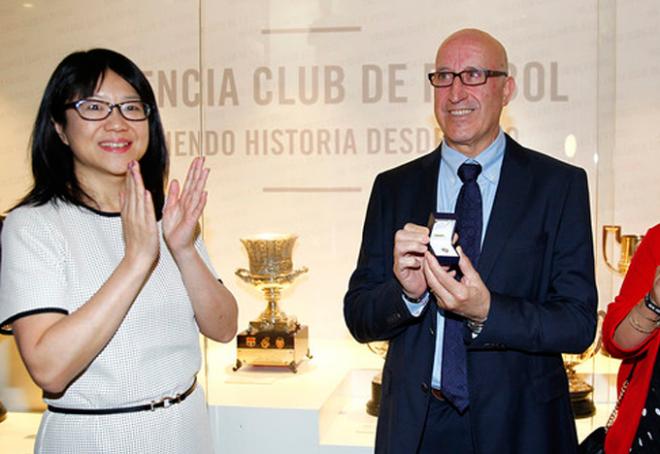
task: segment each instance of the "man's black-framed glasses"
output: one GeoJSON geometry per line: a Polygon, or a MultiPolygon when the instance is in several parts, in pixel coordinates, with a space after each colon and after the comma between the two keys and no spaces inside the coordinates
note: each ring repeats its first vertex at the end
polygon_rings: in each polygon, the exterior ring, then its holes
{"type": "Polygon", "coordinates": [[[476,69],[466,69],[460,72],[444,71],[436,71],[428,74],[428,78],[432,86],[439,88],[452,86],[454,78],[458,76],[463,84],[469,86],[476,86],[485,84],[489,77],[495,77],[508,76],[508,72],[483,69],[476,69]]]}
{"type": "Polygon", "coordinates": [[[116,107],[123,118],[129,121],[141,121],[148,118],[152,110],[150,105],[142,101],[127,101],[115,104],[100,100],[88,99],[82,99],[64,105],[65,109],[74,108],[82,119],[93,121],[100,121],[108,118],[111,114],[113,109],[116,107]]]}

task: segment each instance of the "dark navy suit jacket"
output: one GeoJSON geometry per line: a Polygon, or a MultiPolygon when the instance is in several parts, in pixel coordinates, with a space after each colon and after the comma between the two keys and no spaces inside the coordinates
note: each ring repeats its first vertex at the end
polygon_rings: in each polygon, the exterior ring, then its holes
{"type": "MultiPolygon", "coordinates": [[[[571,454],[576,451],[577,439],[561,352],[583,352],[595,337],[597,298],[595,285],[592,236],[587,179],[583,170],[523,147],[508,136],[500,178],[477,269],[491,293],[491,308],[483,331],[475,338],[465,329],[470,399],[469,415],[477,454],[549,453],[571,454]]],[[[430,213],[436,209],[437,183],[441,152],[440,147],[432,153],[379,175],[375,180],[367,211],[358,263],[350,281],[344,304],[344,315],[349,330],[358,341],[389,340],[389,348],[383,372],[382,399],[376,439],[376,454],[413,454],[419,443],[428,405],[435,343],[436,305],[432,298],[420,317],[413,317],[402,300],[400,286],[393,274],[393,245],[395,232],[409,222],[425,226],[430,213]]]]}

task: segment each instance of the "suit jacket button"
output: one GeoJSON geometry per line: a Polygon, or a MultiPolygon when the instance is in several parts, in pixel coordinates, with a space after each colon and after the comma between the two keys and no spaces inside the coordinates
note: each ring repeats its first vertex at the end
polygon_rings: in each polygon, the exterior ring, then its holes
{"type": "Polygon", "coordinates": [[[428,393],[429,392],[429,388],[428,384],[424,383],[421,384],[421,389],[424,393],[428,393]]]}
{"type": "Polygon", "coordinates": [[[429,331],[432,336],[435,336],[435,330],[433,328],[429,328],[429,331]]]}

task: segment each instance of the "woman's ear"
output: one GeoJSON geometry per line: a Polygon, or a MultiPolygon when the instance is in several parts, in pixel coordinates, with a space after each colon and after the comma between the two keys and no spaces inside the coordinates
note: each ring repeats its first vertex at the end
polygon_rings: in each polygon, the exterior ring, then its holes
{"type": "Polygon", "coordinates": [[[51,118],[51,122],[55,129],[59,137],[64,144],[68,146],[70,145],[67,137],[64,131],[64,130],[63,126],[51,118]]]}

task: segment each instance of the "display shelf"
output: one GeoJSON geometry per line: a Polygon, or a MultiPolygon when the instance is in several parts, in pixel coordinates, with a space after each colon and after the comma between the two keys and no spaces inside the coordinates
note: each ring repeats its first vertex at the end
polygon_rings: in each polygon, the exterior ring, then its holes
{"type": "MultiPolygon", "coordinates": [[[[348,339],[344,341],[317,341],[312,344],[313,359],[303,364],[296,375],[284,369],[264,368],[246,368],[233,373],[230,367],[235,356],[233,346],[214,344],[209,350],[209,386],[208,391],[211,417],[218,446],[235,453],[248,452],[244,440],[250,440],[249,447],[256,450],[268,448],[275,453],[363,454],[372,453],[377,419],[366,413],[365,406],[370,397],[371,379],[382,368],[383,361],[365,346],[348,339]]],[[[594,417],[576,420],[578,436],[581,440],[598,426],[605,423],[616,399],[616,377],[619,361],[599,354],[576,367],[577,372],[594,387],[594,399],[597,411],[594,417]]]]}
{"type": "Polygon", "coordinates": [[[344,415],[359,400],[363,408],[367,398],[355,396],[355,390],[360,384],[364,384],[364,392],[369,394],[371,377],[382,366],[383,360],[363,346],[347,339],[346,341],[315,341],[310,346],[313,358],[302,363],[295,374],[284,368],[246,366],[234,372],[231,367],[235,356],[235,345],[211,344],[208,351],[208,391],[209,411],[218,452],[249,452],[266,449],[271,453],[285,453],[361,454],[373,451],[373,444],[375,421],[370,425],[369,416],[364,419],[365,430],[353,437],[349,432],[343,438],[341,426],[346,419],[344,415]],[[366,367],[372,370],[361,375],[353,370],[366,367]]]}
{"type": "MultiPolygon", "coordinates": [[[[296,375],[287,368],[247,366],[234,372],[235,344],[208,343],[208,368],[204,366],[198,379],[206,390],[216,453],[239,454],[264,451],[273,454],[368,454],[373,452],[376,424],[376,419],[366,413],[366,403],[371,397],[371,379],[382,367],[383,361],[365,346],[348,339],[340,341],[312,341],[311,346],[313,358],[302,363],[296,375]]],[[[605,424],[616,399],[616,373],[619,361],[600,355],[577,366],[577,372],[593,385],[597,412],[594,417],[576,420],[578,436],[581,440],[597,427],[605,424]]],[[[6,421],[0,424],[0,439],[16,453],[28,453],[32,450],[41,415],[37,413],[22,413],[10,412],[6,421]]]]}
{"type": "Polygon", "coordinates": [[[321,453],[326,454],[344,453],[367,454],[373,452],[377,418],[366,413],[366,403],[371,397],[371,379],[378,373],[380,369],[355,369],[348,372],[341,384],[332,395],[330,404],[326,406],[326,417],[320,441],[321,453]]]}
{"type": "Polygon", "coordinates": [[[35,437],[41,418],[41,413],[25,412],[9,412],[6,419],[0,424],[0,439],[3,452],[15,454],[33,454],[35,437]]]}

